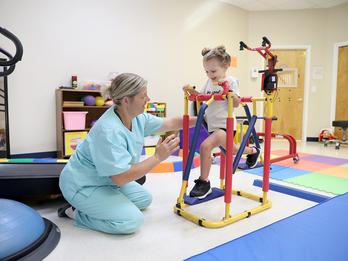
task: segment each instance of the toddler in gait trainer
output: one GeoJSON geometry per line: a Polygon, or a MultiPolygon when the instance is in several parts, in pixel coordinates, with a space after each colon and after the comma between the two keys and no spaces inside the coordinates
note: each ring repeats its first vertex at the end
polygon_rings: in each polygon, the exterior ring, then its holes
{"type": "MultiPolygon", "coordinates": [[[[190,197],[204,198],[212,192],[209,179],[209,174],[211,166],[211,155],[213,148],[220,146],[226,149],[226,121],[228,114],[228,106],[227,99],[223,101],[214,101],[207,109],[205,113],[205,117],[210,135],[204,141],[200,147],[200,177],[194,181],[196,183],[190,193],[190,197]]],[[[211,94],[223,93],[223,88],[216,83],[221,82],[227,81],[229,85],[229,89],[233,92],[233,101],[234,107],[238,107],[240,102],[239,88],[237,79],[231,76],[226,76],[226,72],[230,65],[231,59],[224,46],[219,46],[212,49],[205,48],[202,50],[203,62],[203,66],[208,77],[208,79],[200,93],[211,94]]],[[[247,160],[246,163],[249,168],[254,168],[257,164],[260,153],[260,150],[254,146],[252,147],[245,147],[244,152],[247,156],[247,160]]],[[[183,89],[191,93],[196,91],[189,87],[189,85],[185,85],[183,89]]],[[[233,153],[236,154],[240,146],[234,145],[233,153]]],[[[236,129],[236,120],[234,116],[234,126],[236,129]]]]}

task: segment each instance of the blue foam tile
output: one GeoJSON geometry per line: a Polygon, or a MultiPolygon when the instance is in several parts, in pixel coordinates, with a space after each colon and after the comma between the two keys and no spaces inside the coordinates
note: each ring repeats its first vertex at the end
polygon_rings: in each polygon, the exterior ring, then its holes
{"type": "MultiPolygon", "coordinates": [[[[245,172],[257,175],[263,175],[263,167],[259,167],[261,168],[256,168],[244,170],[245,172]]],[[[276,165],[278,164],[273,164],[272,163],[270,172],[272,173],[277,172],[279,171],[287,168],[286,166],[276,165]]]]}
{"type": "MultiPolygon", "coordinates": [[[[286,168],[276,171],[270,172],[270,178],[278,180],[284,180],[286,179],[295,177],[311,173],[311,172],[303,170],[301,170],[290,168],[286,168]]],[[[254,174],[262,177],[263,176],[263,172],[259,173],[256,173],[254,174]]]]}
{"type": "Polygon", "coordinates": [[[179,161],[175,162],[173,162],[174,170],[174,172],[182,171],[182,167],[183,163],[179,161]]]}
{"type": "MultiPolygon", "coordinates": [[[[270,182],[272,183],[269,183],[269,188],[270,190],[297,197],[312,201],[319,203],[321,203],[325,201],[330,199],[330,197],[316,193],[310,192],[311,191],[306,191],[279,184],[274,183],[270,182]]],[[[254,186],[257,186],[262,188],[262,180],[255,179],[253,183],[254,186]]]]}
{"type": "MultiPolygon", "coordinates": [[[[250,169],[248,165],[245,163],[241,163],[238,165],[238,169],[245,170],[246,170],[250,169]]],[[[263,164],[261,163],[257,163],[257,165],[252,169],[257,168],[263,167],[263,164]]]]}
{"type": "Polygon", "coordinates": [[[347,246],[348,238],[348,193],[328,200],[296,214],[221,245],[185,260],[194,261],[219,261],[232,260],[236,261],[259,260],[280,260],[284,261],[305,260],[325,261],[330,260],[348,260],[348,250],[347,246]]]}
{"type": "Polygon", "coordinates": [[[185,195],[184,200],[185,203],[189,205],[194,205],[209,201],[210,200],[220,197],[224,195],[224,191],[218,188],[212,188],[212,193],[205,197],[206,198],[200,199],[196,198],[185,195]]]}

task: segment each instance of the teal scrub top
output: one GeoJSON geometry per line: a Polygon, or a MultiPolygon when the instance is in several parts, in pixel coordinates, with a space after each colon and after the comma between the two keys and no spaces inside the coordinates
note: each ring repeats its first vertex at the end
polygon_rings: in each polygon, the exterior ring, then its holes
{"type": "Polygon", "coordinates": [[[114,110],[114,105],[101,116],[92,128],[83,142],[78,145],[75,152],[72,156],[60,175],[60,187],[65,197],[72,198],[78,191],[87,196],[100,186],[117,186],[111,181],[111,176],[122,173],[130,169],[131,165],[139,162],[144,142],[144,137],[152,134],[159,130],[163,124],[163,119],[143,112],[132,120],[132,131],[126,128],[114,110]]]}

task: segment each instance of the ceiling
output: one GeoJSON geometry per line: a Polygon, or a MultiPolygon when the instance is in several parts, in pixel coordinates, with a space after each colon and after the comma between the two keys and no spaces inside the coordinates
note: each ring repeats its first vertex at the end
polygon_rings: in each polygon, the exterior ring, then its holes
{"type": "Polygon", "coordinates": [[[344,3],[348,3],[348,0],[220,0],[246,10],[251,11],[286,10],[310,9],[321,8],[328,8],[336,6],[344,3]]]}

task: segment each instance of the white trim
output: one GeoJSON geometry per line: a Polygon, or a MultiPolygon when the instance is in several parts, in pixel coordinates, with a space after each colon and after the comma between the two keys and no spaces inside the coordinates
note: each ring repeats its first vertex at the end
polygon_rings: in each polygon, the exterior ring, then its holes
{"type": "Polygon", "coordinates": [[[344,42],[334,43],[333,54],[332,74],[331,102],[330,115],[330,121],[328,125],[328,126],[332,126],[332,121],[336,120],[335,119],[336,107],[337,82],[338,64],[338,53],[339,47],[346,46],[348,46],[348,41],[344,42]]]}
{"type": "Polygon", "coordinates": [[[306,143],[306,139],[308,127],[308,101],[309,97],[310,81],[310,75],[311,53],[311,46],[309,45],[280,45],[278,46],[273,46],[272,45],[271,50],[275,49],[278,50],[290,50],[288,49],[304,50],[306,51],[305,72],[304,93],[303,112],[301,141],[306,143]]]}

